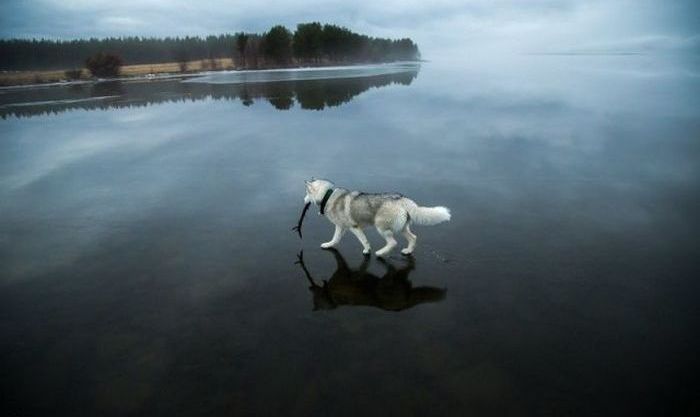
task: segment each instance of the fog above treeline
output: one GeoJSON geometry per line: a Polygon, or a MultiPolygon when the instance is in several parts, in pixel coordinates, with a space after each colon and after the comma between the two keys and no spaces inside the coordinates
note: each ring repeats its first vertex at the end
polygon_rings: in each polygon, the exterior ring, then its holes
{"type": "Polygon", "coordinates": [[[428,2],[421,0],[271,0],[263,2],[233,2],[229,0],[121,0],[117,2],[108,0],[7,0],[0,3],[0,38],[45,39],[79,39],[133,36],[159,37],[176,36],[206,36],[243,31],[247,33],[262,33],[278,23],[293,30],[299,22],[319,21],[332,23],[372,37],[396,39],[407,37],[419,45],[422,58],[433,61],[474,63],[481,57],[536,53],[698,53],[700,49],[700,1],[694,0],[435,0],[428,2]]]}
{"type": "Polygon", "coordinates": [[[226,58],[232,58],[239,68],[281,67],[306,64],[387,62],[419,59],[420,55],[417,45],[410,38],[394,39],[370,37],[336,25],[314,22],[298,24],[294,32],[281,25],[274,26],[264,33],[242,33],[200,36],[171,37],[141,37],[137,36],[62,40],[38,39],[0,39],[0,70],[28,70],[78,68],[83,67],[87,58],[99,53],[119,55],[124,64],[142,64],[226,58]]]}

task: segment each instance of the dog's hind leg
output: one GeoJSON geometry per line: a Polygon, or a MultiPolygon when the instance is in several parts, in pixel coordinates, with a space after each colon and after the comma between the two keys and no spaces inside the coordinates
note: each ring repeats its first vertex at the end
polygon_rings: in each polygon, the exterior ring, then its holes
{"type": "Polygon", "coordinates": [[[321,248],[331,248],[338,244],[342,237],[346,231],[346,229],[336,225],[334,234],[332,238],[329,242],[325,242],[321,244],[321,248]]]}
{"type": "Polygon", "coordinates": [[[363,247],[363,254],[367,255],[370,253],[371,249],[369,242],[364,233],[362,229],[358,227],[354,227],[350,228],[350,230],[357,238],[359,240],[363,247]]]}
{"type": "Polygon", "coordinates": [[[401,250],[401,254],[407,255],[411,254],[414,250],[416,245],[417,240],[417,236],[411,232],[409,224],[406,224],[402,232],[403,236],[407,239],[408,243],[407,247],[401,250]]]}
{"type": "Polygon", "coordinates": [[[377,257],[382,257],[386,255],[397,245],[397,241],[394,237],[393,232],[389,229],[382,229],[377,226],[377,229],[381,235],[386,239],[386,245],[375,253],[377,257]]]}

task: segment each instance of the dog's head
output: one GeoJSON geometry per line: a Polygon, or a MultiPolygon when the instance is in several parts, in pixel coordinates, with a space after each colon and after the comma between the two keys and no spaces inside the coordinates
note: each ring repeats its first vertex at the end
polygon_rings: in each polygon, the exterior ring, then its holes
{"type": "Polygon", "coordinates": [[[334,184],[330,181],[322,179],[313,179],[305,181],[306,193],[304,198],[304,202],[307,203],[312,202],[316,204],[319,204],[323,198],[324,195],[328,189],[332,188],[334,184]]]}

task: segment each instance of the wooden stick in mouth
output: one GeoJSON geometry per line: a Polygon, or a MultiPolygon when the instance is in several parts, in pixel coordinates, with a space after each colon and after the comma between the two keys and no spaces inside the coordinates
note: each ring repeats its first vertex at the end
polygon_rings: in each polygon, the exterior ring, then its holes
{"type": "Polygon", "coordinates": [[[302,233],[301,229],[303,220],[307,211],[308,211],[309,207],[311,204],[311,202],[307,202],[304,207],[300,217],[298,221],[298,224],[291,229],[293,231],[297,231],[299,235],[300,238],[302,238],[302,233]]]}

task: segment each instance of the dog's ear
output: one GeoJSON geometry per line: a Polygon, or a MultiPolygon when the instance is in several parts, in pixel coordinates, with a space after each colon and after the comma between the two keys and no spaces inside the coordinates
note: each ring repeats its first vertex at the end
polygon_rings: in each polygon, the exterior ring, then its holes
{"type": "Polygon", "coordinates": [[[313,176],[312,179],[308,181],[305,181],[305,183],[307,190],[311,191],[315,190],[316,186],[314,183],[315,179],[314,181],[313,176]]]}

